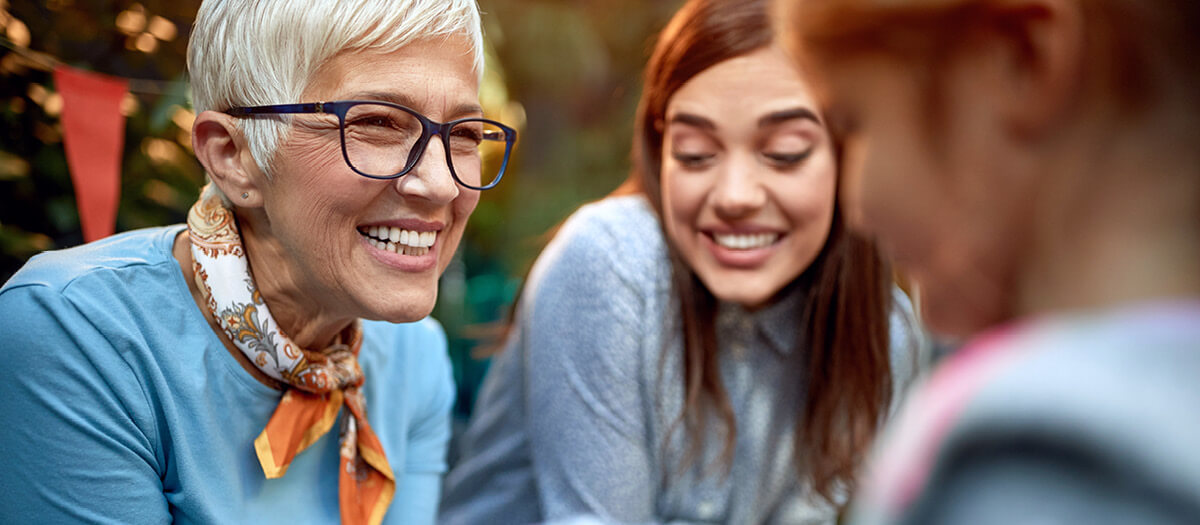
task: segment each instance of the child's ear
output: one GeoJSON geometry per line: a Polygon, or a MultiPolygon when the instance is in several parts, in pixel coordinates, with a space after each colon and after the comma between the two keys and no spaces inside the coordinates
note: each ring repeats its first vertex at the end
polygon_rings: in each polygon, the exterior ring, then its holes
{"type": "Polygon", "coordinates": [[[1007,89],[1001,91],[1009,94],[1005,103],[1005,113],[1014,132],[1027,136],[1036,136],[1046,131],[1072,110],[1081,93],[1086,49],[1083,31],[1083,12],[1078,0],[1007,0],[1001,9],[1001,40],[1008,48],[1005,54],[1010,60],[1011,69],[1007,89]]]}

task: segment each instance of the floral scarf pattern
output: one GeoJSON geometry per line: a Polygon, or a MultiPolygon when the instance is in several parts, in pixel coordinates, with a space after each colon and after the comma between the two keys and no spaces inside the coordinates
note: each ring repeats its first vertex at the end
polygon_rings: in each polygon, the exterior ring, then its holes
{"type": "Polygon", "coordinates": [[[339,505],[342,524],[380,523],[394,495],[395,479],[381,444],[367,421],[364,397],[361,388],[365,380],[357,359],[362,342],[361,324],[357,321],[347,328],[330,347],[319,351],[304,349],[290,340],[278,326],[254,283],[232,210],[225,207],[216,195],[200,199],[189,211],[188,222],[194,277],[207,308],[236,347],[263,373],[287,385],[282,399],[262,432],[255,441],[256,452],[267,478],[283,477],[294,457],[330,430],[342,405],[349,411],[340,428],[339,505]]]}

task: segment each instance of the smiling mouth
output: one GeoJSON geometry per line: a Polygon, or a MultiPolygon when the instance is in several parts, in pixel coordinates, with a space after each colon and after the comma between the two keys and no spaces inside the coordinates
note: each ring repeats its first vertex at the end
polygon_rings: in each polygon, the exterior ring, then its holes
{"type": "Polygon", "coordinates": [[[713,233],[711,236],[715,244],[723,248],[731,250],[752,250],[765,248],[774,244],[782,237],[779,233],[735,234],[725,234],[713,233]]]}
{"type": "Polygon", "coordinates": [[[423,231],[407,230],[397,227],[375,226],[359,227],[358,232],[365,237],[370,245],[378,249],[388,251],[402,255],[415,256],[421,256],[428,253],[437,240],[438,231],[423,231]]]}

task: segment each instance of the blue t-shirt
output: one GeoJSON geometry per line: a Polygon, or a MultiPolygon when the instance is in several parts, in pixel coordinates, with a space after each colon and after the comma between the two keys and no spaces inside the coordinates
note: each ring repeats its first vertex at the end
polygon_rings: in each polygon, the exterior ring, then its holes
{"type": "MultiPolygon", "coordinates": [[[[266,480],[252,446],[283,394],[255,380],[221,343],[194,302],[171,248],[182,225],[129,232],[76,248],[34,256],[0,291],[0,444],[0,521],[8,523],[166,523],[334,523],[338,521],[338,426],[297,456],[282,479],[266,480]]],[[[364,341],[359,358],[366,377],[364,388],[369,420],[397,477],[397,491],[384,523],[431,523],[435,516],[450,430],[449,418],[454,392],[444,333],[438,322],[429,319],[409,324],[363,322],[364,341]]]]}

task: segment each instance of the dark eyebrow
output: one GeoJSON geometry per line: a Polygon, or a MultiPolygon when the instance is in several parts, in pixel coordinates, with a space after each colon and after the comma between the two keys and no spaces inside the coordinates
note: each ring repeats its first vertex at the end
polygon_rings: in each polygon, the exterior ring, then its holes
{"type": "Polygon", "coordinates": [[[765,127],[778,124],[793,119],[805,119],[810,120],[818,124],[822,124],[820,118],[812,111],[806,108],[800,107],[771,113],[760,118],[758,122],[759,127],[765,127]]]}
{"type": "MultiPolygon", "coordinates": [[[[370,91],[372,92],[360,92],[350,95],[350,99],[357,100],[376,100],[394,103],[400,105],[416,110],[421,111],[417,106],[416,101],[410,97],[402,93],[380,92],[370,91]]],[[[454,108],[449,114],[453,118],[457,118],[469,115],[483,115],[482,107],[476,103],[463,103],[454,108]]]]}
{"type": "Polygon", "coordinates": [[[696,115],[684,113],[678,113],[669,120],[670,123],[678,123],[692,126],[711,131],[715,131],[716,127],[712,121],[706,118],[696,115]]]}

